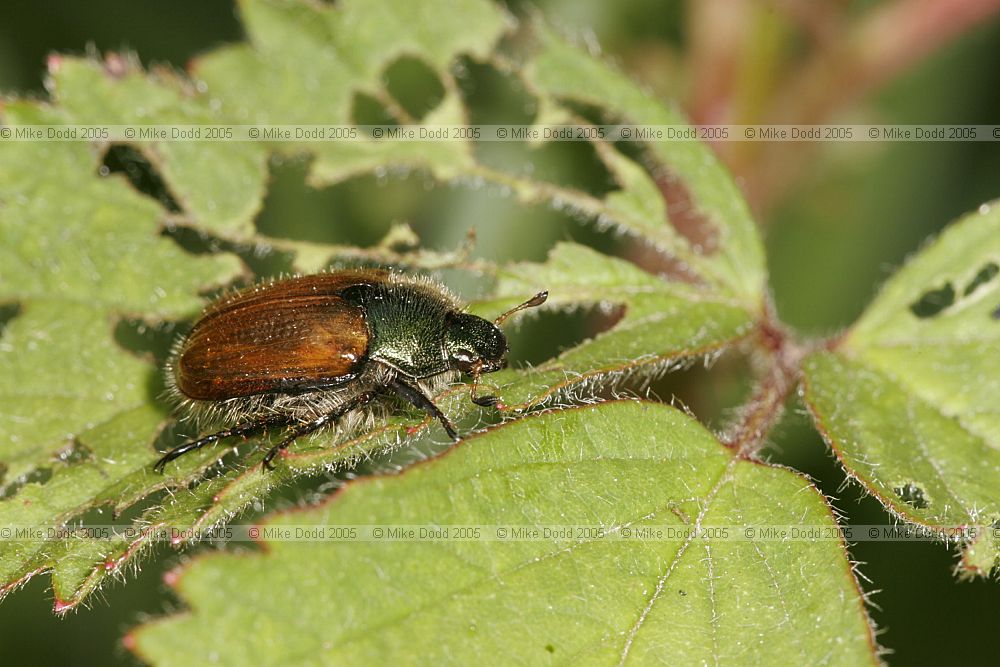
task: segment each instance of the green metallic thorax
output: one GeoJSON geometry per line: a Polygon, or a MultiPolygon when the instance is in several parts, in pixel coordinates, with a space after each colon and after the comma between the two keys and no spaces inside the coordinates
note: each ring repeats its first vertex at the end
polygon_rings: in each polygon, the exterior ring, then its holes
{"type": "Polygon", "coordinates": [[[390,365],[410,378],[424,378],[445,372],[450,369],[444,346],[446,323],[452,308],[446,301],[415,285],[389,284],[356,285],[345,291],[343,297],[364,309],[370,333],[368,352],[369,359],[390,365]]]}

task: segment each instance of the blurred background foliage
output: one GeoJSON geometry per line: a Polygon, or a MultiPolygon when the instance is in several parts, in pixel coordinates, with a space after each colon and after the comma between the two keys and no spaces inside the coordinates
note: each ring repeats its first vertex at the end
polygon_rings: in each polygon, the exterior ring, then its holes
{"type": "MultiPolygon", "coordinates": [[[[1000,102],[1000,28],[996,2],[967,0],[837,1],[818,3],[807,0],[665,2],[654,0],[539,0],[509,3],[515,15],[539,10],[556,26],[600,46],[606,56],[661,97],[675,99],[696,122],[743,123],[845,122],[917,124],[997,123],[1000,102]]],[[[851,323],[887,276],[931,235],[958,216],[1000,195],[1000,150],[995,143],[895,143],[743,144],[735,142],[715,146],[743,185],[765,231],[772,288],[780,318],[806,335],[829,335],[851,323]]],[[[268,235],[358,245],[375,245],[394,223],[409,223],[428,248],[456,249],[471,226],[478,232],[476,254],[495,261],[542,259],[553,242],[570,238],[643,261],[637,250],[546,207],[524,208],[491,192],[476,188],[434,187],[424,176],[375,174],[319,191],[308,187],[305,160],[273,161],[269,193],[257,227],[268,235]]],[[[229,2],[30,2],[7,0],[0,23],[0,90],[6,95],[44,97],[44,65],[49,52],[134,52],[144,65],[182,68],[201,52],[244,37],[235,9],[229,2]]],[[[944,664],[956,659],[991,662],[990,634],[1000,611],[1000,589],[991,581],[956,582],[950,572],[955,555],[937,544],[867,543],[852,548],[867,591],[875,591],[871,612],[893,664],[944,664]]],[[[118,643],[127,628],[174,605],[160,577],[182,557],[163,549],[160,561],[146,563],[137,579],[98,594],[91,607],[61,620],[53,617],[47,577],[39,577],[0,604],[0,651],[4,664],[100,664],[136,662],[118,643]]],[[[850,486],[795,402],[768,447],[768,457],[812,475],[852,523],[888,522],[879,505],[850,486]]],[[[676,373],[651,387],[662,398],[678,397],[708,424],[719,427],[747,393],[748,364],[731,353],[708,371],[698,368],[676,373]]],[[[483,146],[491,163],[599,191],[613,187],[583,145],[562,142],[531,151],[500,143],[483,146]]],[[[475,122],[530,123],[535,111],[530,94],[507,74],[472,61],[461,63],[461,84],[475,122]]],[[[517,330],[511,344],[520,362],[537,362],[602,325],[599,317],[579,314],[533,320],[517,330]]],[[[387,71],[387,86],[406,109],[418,117],[441,95],[439,82],[423,65],[403,59],[387,71]]],[[[356,117],[380,123],[380,104],[359,96],[356,117]]],[[[311,491],[300,488],[286,494],[285,503],[303,500],[311,491]]]]}

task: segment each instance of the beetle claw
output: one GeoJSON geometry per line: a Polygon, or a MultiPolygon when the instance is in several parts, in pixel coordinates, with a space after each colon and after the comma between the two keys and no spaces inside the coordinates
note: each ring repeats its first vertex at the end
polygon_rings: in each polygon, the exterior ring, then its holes
{"type": "Polygon", "coordinates": [[[477,405],[484,407],[493,407],[500,404],[500,397],[493,395],[489,395],[485,396],[478,396],[471,399],[477,405]]]}

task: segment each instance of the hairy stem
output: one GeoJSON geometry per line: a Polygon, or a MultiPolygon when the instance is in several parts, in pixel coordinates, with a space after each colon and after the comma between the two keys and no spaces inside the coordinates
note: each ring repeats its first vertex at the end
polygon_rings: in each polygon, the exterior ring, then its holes
{"type": "Polygon", "coordinates": [[[758,329],[759,346],[768,356],[768,366],[767,371],[756,386],[749,401],[739,409],[734,423],[720,438],[726,445],[734,449],[740,458],[754,458],[765,444],[768,435],[782,417],[786,401],[790,393],[798,385],[801,362],[805,354],[805,348],[795,342],[770,312],[758,329]]]}

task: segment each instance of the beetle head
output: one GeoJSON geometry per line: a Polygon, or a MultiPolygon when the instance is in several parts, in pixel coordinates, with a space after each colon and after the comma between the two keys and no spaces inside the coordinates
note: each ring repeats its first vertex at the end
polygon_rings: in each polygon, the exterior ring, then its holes
{"type": "Polygon", "coordinates": [[[492,373],[507,366],[506,354],[508,349],[506,338],[499,326],[507,317],[523,309],[541,305],[547,298],[549,292],[545,291],[537,294],[532,298],[502,314],[492,323],[480,317],[465,313],[457,313],[449,317],[445,339],[446,351],[451,368],[476,377],[483,373],[492,373]]]}
{"type": "Polygon", "coordinates": [[[457,313],[449,318],[445,339],[446,354],[451,368],[474,376],[499,370],[506,366],[507,341],[505,336],[498,326],[480,317],[465,313],[457,313]]]}

